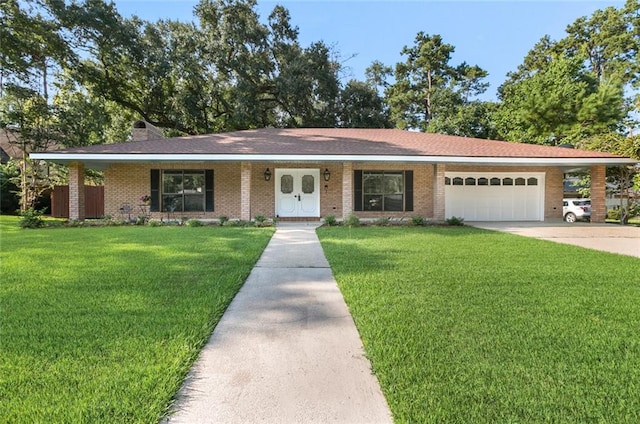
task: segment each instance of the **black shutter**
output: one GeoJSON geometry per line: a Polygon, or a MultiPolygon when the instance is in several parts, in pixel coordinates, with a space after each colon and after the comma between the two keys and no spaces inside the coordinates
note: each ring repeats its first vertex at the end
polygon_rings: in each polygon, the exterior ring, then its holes
{"type": "Polygon", "coordinates": [[[413,170],[405,171],[405,211],[413,211],[413,170]]]}
{"type": "Polygon", "coordinates": [[[362,211],[363,207],[362,188],[363,174],[362,170],[355,170],[354,173],[353,191],[354,193],[354,211],[362,211]]]}
{"type": "Polygon", "coordinates": [[[156,169],[151,169],[150,173],[151,187],[151,191],[150,193],[151,199],[150,212],[158,212],[160,205],[160,170],[156,169]]]}
{"type": "Polygon", "coordinates": [[[214,170],[205,170],[205,212],[214,212],[214,170]]]}

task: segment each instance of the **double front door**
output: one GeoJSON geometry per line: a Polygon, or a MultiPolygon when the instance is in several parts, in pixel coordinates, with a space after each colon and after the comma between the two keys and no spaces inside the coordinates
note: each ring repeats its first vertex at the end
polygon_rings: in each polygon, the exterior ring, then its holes
{"type": "Polygon", "coordinates": [[[279,217],[319,217],[319,181],[320,173],[319,169],[275,169],[275,182],[276,212],[279,217]]]}

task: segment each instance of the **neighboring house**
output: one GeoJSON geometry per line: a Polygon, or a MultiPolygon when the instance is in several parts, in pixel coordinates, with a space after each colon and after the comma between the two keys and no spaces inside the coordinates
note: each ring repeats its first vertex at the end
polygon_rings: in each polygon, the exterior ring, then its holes
{"type": "Polygon", "coordinates": [[[84,168],[104,170],[105,184],[105,214],[117,216],[125,205],[141,208],[140,196],[148,194],[151,198],[150,213],[153,218],[165,218],[169,212],[175,216],[211,219],[223,216],[233,219],[249,220],[258,215],[283,219],[319,219],[330,214],[342,219],[352,213],[363,219],[422,217],[438,221],[454,216],[470,221],[541,221],[562,218],[563,176],[567,171],[583,168],[591,172],[592,222],[603,222],[605,217],[605,166],[634,163],[631,159],[598,152],[388,129],[336,129],[330,128],[276,129],[272,128],[162,139],[152,126],[139,120],[134,126],[134,141],[120,144],[99,145],[33,154],[34,158],[70,165],[70,218],[82,219],[84,168]],[[152,133],[152,139],[139,140],[152,133]]]}
{"type": "Polygon", "coordinates": [[[4,130],[0,130],[0,163],[4,164],[8,163],[10,159],[18,160],[22,160],[23,156],[22,151],[17,144],[10,142],[10,137],[8,132],[4,130]]]}

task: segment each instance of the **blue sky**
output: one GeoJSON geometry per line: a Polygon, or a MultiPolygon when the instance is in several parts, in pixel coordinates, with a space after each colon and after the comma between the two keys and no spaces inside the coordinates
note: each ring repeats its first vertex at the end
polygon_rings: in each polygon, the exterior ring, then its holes
{"type": "MultiPolygon", "coordinates": [[[[412,45],[417,33],[440,34],[445,42],[456,47],[450,64],[456,65],[464,61],[472,65],[477,65],[488,71],[490,87],[482,98],[486,100],[495,100],[497,87],[504,81],[507,72],[515,70],[535,43],[547,33],[556,41],[564,36],[566,27],[582,16],[590,16],[595,10],[613,6],[619,9],[625,5],[623,0],[582,1],[578,0],[556,1],[548,0],[526,1],[515,0],[489,1],[485,0],[449,1],[416,0],[408,1],[354,0],[258,0],[258,10],[263,22],[277,3],[285,6],[290,12],[292,25],[299,27],[299,40],[304,47],[321,40],[337,49],[344,61],[345,71],[343,81],[353,78],[363,80],[365,70],[375,59],[391,66],[403,60],[400,53],[403,46],[412,45]]],[[[192,21],[196,1],[174,0],[157,1],[147,0],[115,0],[118,10],[124,17],[134,14],[146,20],[169,19],[192,21]]]]}

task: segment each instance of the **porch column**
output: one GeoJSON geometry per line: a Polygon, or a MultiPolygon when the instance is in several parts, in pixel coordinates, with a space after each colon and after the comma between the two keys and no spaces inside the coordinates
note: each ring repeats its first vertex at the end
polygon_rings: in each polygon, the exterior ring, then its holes
{"type": "Polygon", "coordinates": [[[353,211],[353,164],[350,162],[343,162],[342,187],[342,217],[343,219],[350,215],[353,211]]]}
{"type": "Polygon", "coordinates": [[[445,186],[444,182],[445,176],[445,164],[434,164],[433,169],[433,219],[437,221],[445,221],[445,186]]]}
{"type": "Polygon", "coordinates": [[[606,166],[599,165],[601,166],[592,166],[590,169],[590,174],[591,184],[590,188],[591,206],[591,222],[598,223],[604,223],[606,218],[606,166]]]}
{"type": "Polygon", "coordinates": [[[85,218],[85,194],[84,177],[85,171],[84,164],[79,162],[74,162],[69,165],[69,219],[83,221],[85,218]]]}
{"type": "Polygon", "coordinates": [[[240,219],[244,221],[251,221],[251,175],[252,167],[251,163],[247,162],[241,162],[241,196],[240,219]]]}

